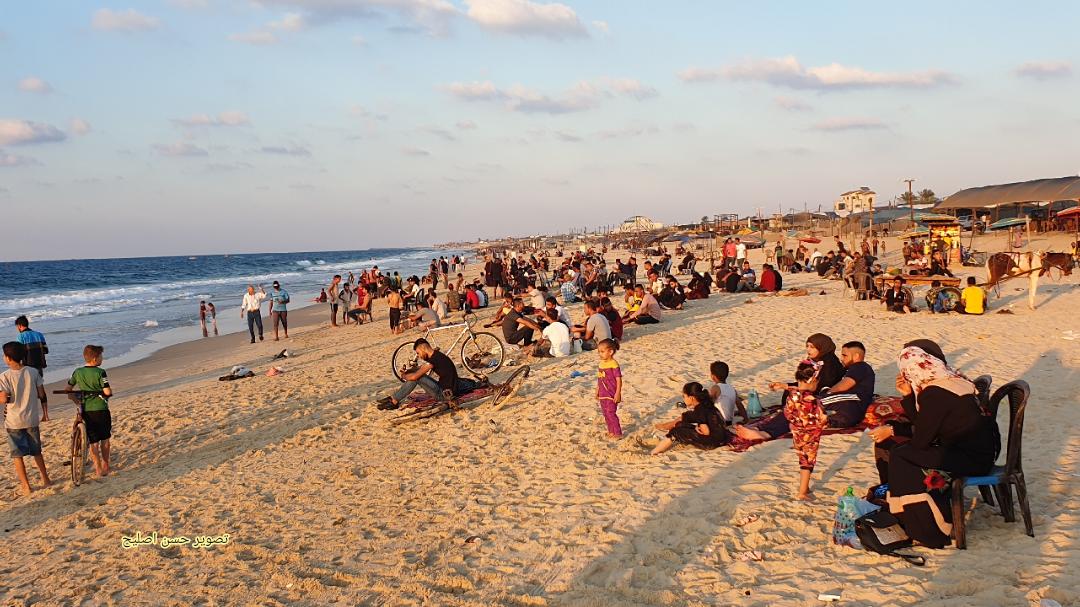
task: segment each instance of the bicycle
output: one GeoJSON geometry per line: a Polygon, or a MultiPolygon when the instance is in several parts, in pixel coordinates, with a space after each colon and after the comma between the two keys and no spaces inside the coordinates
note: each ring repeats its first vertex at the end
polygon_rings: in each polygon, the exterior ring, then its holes
{"type": "MultiPolygon", "coordinates": [[[[434,333],[460,328],[460,332],[446,351],[451,352],[461,342],[459,356],[463,365],[471,374],[481,379],[499,370],[504,362],[505,353],[503,344],[495,335],[485,332],[474,332],[473,327],[477,320],[475,314],[466,315],[465,322],[428,329],[422,336],[426,339],[434,333]]],[[[419,366],[418,357],[413,349],[413,342],[409,341],[400,345],[394,352],[392,358],[392,370],[395,377],[400,381],[404,382],[403,376],[419,366]]]]}
{"type": "Polygon", "coordinates": [[[929,310],[933,311],[939,293],[944,293],[945,297],[944,306],[944,312],[950,312],[958,310],[961,305],[961,292],[958,288],[949,286],[939,287],[931,288],[924,298],[926,302],[929,310]]]}
{"type": "Polygon", "coordinates": [[[441,399],[407,409],[389,421],[393,427],[407,422],[431,418],[450,411],[461,411],[467,403],[480,402],[489,399],[494,410],[502,410],[519,391],[530,373],[530,367],[526,365],[515,370],[503,383],[494,385],[487,384],[479,386],[473,391],[456,396],[453,391],[445,390],[441,399]]]}
{"type": "Polygon", "coordinates": [[[76,404],[79,409],[73,426],[70,444],[70,459],[71,475],[74,486],[79,486],[85,478],[85,470],[89,454],[89,446],[86,427],[83,417],[84,398],[91,396],[101,396],[101,392],[54,390],[53,394],[69,396],[76,404]]]}

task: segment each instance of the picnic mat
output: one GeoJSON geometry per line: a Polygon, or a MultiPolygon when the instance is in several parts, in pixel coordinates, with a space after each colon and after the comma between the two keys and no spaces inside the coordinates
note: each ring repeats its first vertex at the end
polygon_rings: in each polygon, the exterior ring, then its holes
{"type": "MultiPolygon", "coordinates": [[[[425,392],[412,394],[402,405],[401,409],[412,408],[424,408],[432,405],[436,402],[434,398],[425,392]]],[[[462,404],[482,399],[491,395],[498,386],[489,385],[481,387],[457,397],[458,403],[462,404]]]]}
{"type": "MultiPolygon", "coordinates": [[[[846,434],[861,432],[868,428],[879,426],[890,420],[895,420],[903,417],[904,413],[901,403],[901,397],[895,396],[882,396],[878,395],[868,408],[864,419],[859,425],[848,428],[827,428],[823,431],[823,435],[846,434]]],[[[758,440],[748,440],[735,436],[728,445],[729,449],[736,452],[744,452],[757,445],[768,441],[791,437],[791,432],[772,439],[758,440]]],[[[766,411],[765,417],[781,411],[781,407],[772,407],[766,411]]]]}

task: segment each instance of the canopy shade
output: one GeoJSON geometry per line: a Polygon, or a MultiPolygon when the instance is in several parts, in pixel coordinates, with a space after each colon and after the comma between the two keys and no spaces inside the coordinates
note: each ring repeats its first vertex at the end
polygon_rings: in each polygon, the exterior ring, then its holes
{"type": "Polygon", "coordinates": [[[1080,216],[1080,206],[1076,206],[1059,212],[1055,215],[1058,217],[1075,217],[1080,216]]]}
{"type": "Polygon", "coordinates": [[[935,223],[939,222],[954,223],[957,221],[953,216],[944,214],[920,212],[922,213],[915,213],[914,219],[918,222],[935,223]]]}
{"type": "Polygon", "coordinates": [[[934,208],[934,212],[949,209],[990,208],[1002,205],[1048,201],[1069,200],[1080,200],[1080,177],[1063,177],[1061,178],[1043,179],[1007,184],[971,188],[959,191],[948,197],[934,208]]]}
{"type": "Polygon", "coordinates": [[[1028,221],[1028,218],[1008,218],[997,221],[989,226],[989,230],[997,230],[1027,225],[1028,221]]]}

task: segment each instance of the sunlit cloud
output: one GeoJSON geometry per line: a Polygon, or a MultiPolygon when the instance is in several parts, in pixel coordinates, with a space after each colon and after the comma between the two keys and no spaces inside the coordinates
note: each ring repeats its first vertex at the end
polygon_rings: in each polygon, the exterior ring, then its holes
{"type": "Polygon", "coordinates": [[[79,118],[73,118],[69,124],[69,129],[72,134],[80,136],[85,135],[91,132],[92,128],[89,122],[79,118]]]}
{"type": "Polygon", "coordinates": [[[185,127],[225,127],[246,126],[250,125],[250,121],[248,117],[244,112],[234,111],[228,111],[219,113],[216,117],[205,114],[199,114],[191,116],[187,118],[172,120],[175,124],[185,127]]]}
{"type": "Polygon", "coordinates": [[[261,153],[275,155],[280,155],[300,157],[307,157],[311,156],[311,151],[305,147],[297,145],[290,145],[286,146],[264,146],[258,149],[261,153]]]}
{"type": "Polygon", "coordinates": [[[775,105],[781,109],[788,111],[797,112],[808,111],[812,109],[812,106],[798,99],[782,96],[774,98],[775,105]]]}
{"type": "Polygon", "coordinates": [[[35,159],[25,156],[9,153],[1,149],[0,150],[0,168],[9,168],[35,166],[42,164],[35,159]]]}
{"type": "Polygon", "coordinates": [[[147,31],[157,29],[160,25],[160,20],[155,17],[148,16],[133,9],[118,11],[103,7],[94,13],[91,23],[92,28],[99,31],[109,31],[132,32],[147,31]]]}
{"type": "Polygon", "coordinates": [[[191,143],[181,142],[182,143],[162,144],[156,144],[151,147],[160,155],[166,157],[204,157],[209,156],[209,152],[204,148],[198,146],[191,143]]]}
{"type": "Polygon", "coordinates": [[[591,82],[581,81],[560,95],[549,95],[521,85],[516,85],[503,89],[488,81],[466,83],[460,82],[452,83],[443,87],[448,94],[464,101],[501,103],[509,110],[526,113],[564,114],[584,111],[595,108],[604,98],[625,97],[641,101],[657,96],[658,92],[654,88],[631,79],[610,79],[606,78],[591,82]]]}
{"type": "Polygon", "coordinates": [[[43,79],[36,77],[26,77],[17,84],[20,91],[29,92],[40,94],[46,94],[50,93],[54,90],[51,85],[43,79]]]}
{"type": "Polygon", "coordinates": [[[9,145],[27,145],[58,142],[66,140],[67,136],[63,131],[52,125],[30,121],[10,119],[0,119],[0,146],[9,145]]]}
{"type": "Polygon", "coordinates": [[[553,39],[579,38],[588,37],[589,33],[574,10],[568,6],[558,3],[545,4],[523,0],[465,0],[468,18],[485,29],[508,34],[545,37],[553,39]]]}
{"type": "Polygon", "coordinates": [[[875,72],[856,67],[850,67],[835,63],[819,67],[804,68],[793,55],[778,59],[754,59],[719,68],[689,68],[678,72],[678,77],[689,84],[721,80],[760,82],[782,87],[825,91],[880,88],[930,88],[956,83],[956,77],[939,69],[916,72],[875,72]]]}

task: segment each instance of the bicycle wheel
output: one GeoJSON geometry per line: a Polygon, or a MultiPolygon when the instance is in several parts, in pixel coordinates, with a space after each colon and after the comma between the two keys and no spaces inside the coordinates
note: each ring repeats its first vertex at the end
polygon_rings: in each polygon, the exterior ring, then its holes
{"type": "Polygon", "coordinates": [[[72,433],[71,446],[71,471],[73,484],[78,487],[83,481],[85,477],[85,469],[88,453],[88,444],[85,423],[80,421],[75,426],[72,433]]]}
{"type": "Polygon", "coordinates": [[[504,359],[504,350],[503,345],[499,339],[490,333],[482,332],[470,335],[463,343],[460,350],[460,357],[464,367],[474,375],[479,376],[489,376],[497,371],[502,366],[504,359]]]}
{"type": "Polygon", "coordinates": [[[400,381],[404,382],[403,375],[417,367],[418,358],[413,348],[413,342],[407,342],[400,345],[394,352],[392,359],[392,370],[395,377],[400,381]]]}
{"type": "Polygon", "coordinates": [[[530,367],[525,365],[515,371],[495,392],[492,398],[492,406],[496,409],[500,409],[507,403],[517,394],[530,372],[530,367]]]}
{"type": "Polygon", "coordinates": [[[955,311],[959,309],[961,304],[961,292],[958,288],[949,286],[950,287],[942,287],[939,292],[943,294],[946,298],[945,309],[948,311],[955,311]]]}

